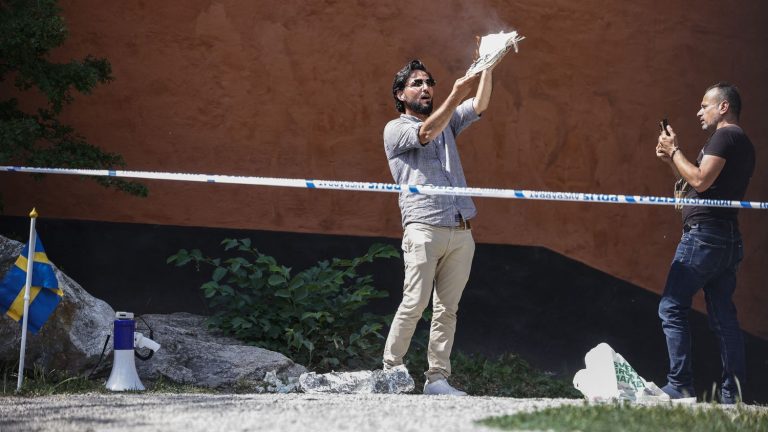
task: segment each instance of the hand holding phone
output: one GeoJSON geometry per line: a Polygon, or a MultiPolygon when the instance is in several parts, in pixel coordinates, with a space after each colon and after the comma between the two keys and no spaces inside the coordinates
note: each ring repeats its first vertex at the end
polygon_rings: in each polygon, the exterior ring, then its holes
{"type": "Polygon", "coordinates": [[[667,118],[664,118],[659,122],[661,131],[665,133],[668,136],[670,136],[670,134],[668,130],[667,131],[667,127],[669,124],[667,118]]]}

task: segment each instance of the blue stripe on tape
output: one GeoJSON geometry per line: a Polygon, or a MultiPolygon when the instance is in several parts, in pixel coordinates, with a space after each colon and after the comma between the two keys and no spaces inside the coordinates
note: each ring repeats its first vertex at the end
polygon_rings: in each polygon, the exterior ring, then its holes
{"type": "Polygon", "coordinates": [[[752,205],[747,201],[742,201],[740,202],[742,206],[742,207],[747,208],[752,208],[752,205]]]}
{"type": "Polygon", "coordinates": [[[116,176],[116,171],[114,170],[108,170],[108,176],[116,176]]]}
{"type": "Polygon", "coordinates": [[[514,195],[518,198],[523,198],[525,197],[522,191],[514,190],[514,195]]]}
{"type": "Polygon", "coordinates": [[[633,203],[637,202],[636,201],[634,197],[630,197],[629,196],[625,197],[627,202],[633,203]]]}
{"type": "Polygon", "coordinates": [[[213,178],[208,178],[207,181],[209,183],[214,183],[217,181],[213,178]]]}
{"type": "Polygon", "coordinates": [[[408,188],[409,188],[409,192],[414,193],[420,193],[418,187],[411,185],[409,185],[408,188]]]}
{"type": "Polygon", "coordinates": [[[316,186],[314,184],[313,180],[306,180],[306,184],[307,188],[316,188],[316,186]]]}

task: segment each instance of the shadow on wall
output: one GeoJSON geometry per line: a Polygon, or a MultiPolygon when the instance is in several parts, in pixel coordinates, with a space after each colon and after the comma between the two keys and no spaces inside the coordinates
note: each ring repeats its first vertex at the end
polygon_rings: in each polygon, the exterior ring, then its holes
{"type": "MultiPolygon", "coordinates": [[[[585,352],[605,341],[626,358],[642,377],[664,385],[667,365],[666,346],[657,313],[659,296],[544,248],[521,246],[478,244],[471,276],[460,307],[455,350],[494,356],[507,352],[517,353],[536,367],[570,380],[583,365],[585,352]]],[[[38,221],[38,232],[52,261],[93,295],[106,301],[116,310],[125,310],[139,314],[183,311],[204,314],[208,312],[198,288],[211,274],[192,271],[191,267],[179,268],[165,264],[167,257],[182,248],[197,248],[208,254],[219,254],[221,239],[250,237],[261,252],[274,256],[281,263],[298,271],[324,259],[360,256],[375,241],[399,247],[400,239],[203,228],[42,219],[38,221]]],[[[694,366],[697,391],[710,393],[713,382],[719,382],[720,362],[717,343],[708,328],[705,314],[694,312],[691,319],[694,342],[694,366]]],[[[745,390],[746,400],[768,403],[768,388],[757,384],[768,382],[768,341],[747,334],[748,381],[745,390]]],[[[371,306],[373,312],[393,314],[400,299],[403,274],[402,261],[392,259],[372,264],[365,270],[374,274],[376,286],[389,291],[391,296],[371,306]]],[[[0,217],[0,234],[24,242],[28,233],[28,219],[13,217],[0,217]]]]}

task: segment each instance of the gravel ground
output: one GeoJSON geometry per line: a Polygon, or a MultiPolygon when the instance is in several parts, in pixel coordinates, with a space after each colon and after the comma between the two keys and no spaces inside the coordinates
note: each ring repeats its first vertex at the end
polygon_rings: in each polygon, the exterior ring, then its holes
{"type": "Polygon", "coordinates": [[[115,394],[62,395],[30,398],[16,397],[0,397],[0,432],[25,431],[176,431],[183,432],[206,431],[382,431],[489,431],[473,422],[486,417],[567,404],[581,404],[581,400],[565,399],[521,399],[486,397],[465,397],[402,395],[241,394],[235,395],[187,394],[115,394]]]}
{"type": "MultiPolygon", "coordinates": [[[[152,394],[130,393],[94,394],[48,396],[44,397],[0,397],[0,432],[71,431],[161,431],[165,432],[228,431],[391,431],[399,432],[412,431],[490,431],[495,430],[474,424],[476,420],[489,417],[557,406],[583,404],[581,399],[523,399],[488,397],[465,397],[405,395],[266,394],[152,394]]],[[[747,409],[768,410],[768,406],[747,406],[747,409]]],[[[695,404],[700,407],[717,407],[711,404],[695,404]]]]}

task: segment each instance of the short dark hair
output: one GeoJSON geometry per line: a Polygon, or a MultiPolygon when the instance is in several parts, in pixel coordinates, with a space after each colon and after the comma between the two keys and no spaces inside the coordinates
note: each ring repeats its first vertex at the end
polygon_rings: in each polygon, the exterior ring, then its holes
{"type": "Polygon", "coordinates": [[[727,82],[722,82],[722,81],[707,88],[705,92],[706,93],[713,89],[717,89],[722,102],[724,100],[729,103],[730,110],[735,114],[737,120],[739,119],[741,108],[741,98],[737,87],[727,82]]]}
{"type": "Polygon", "coordinates": [[[392,87],[392,93],[395,103],[396,110],[401,113],[405,113],[405,105],[397,96],[397,92],[405,89],[406,82],[414,70],[420,70],[426,72],[429,76],[430,80],[434,78],[421,61],[417,59],[413,59],[400,70],[399,70],[395,76],[392,87]]]}

